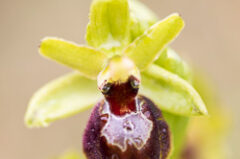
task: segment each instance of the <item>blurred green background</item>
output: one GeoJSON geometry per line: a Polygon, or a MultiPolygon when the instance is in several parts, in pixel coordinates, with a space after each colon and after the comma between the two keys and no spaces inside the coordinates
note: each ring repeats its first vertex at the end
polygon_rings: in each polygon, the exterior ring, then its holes
{"type": "MultiPolygon", "coordinates": [[[[59,121],[55,123],[48,128],[43,129],[28,129],[24,126],[23,119],[26,108],[30,97],[37,89],[50,80],[71,70],[65,67],[44,59],[38,53],[38,46],[42,38],[46,36],[55,36],[64,38],[79,43],[85,43],[84,39],[86,24],[87,26],[90,0],[43,0],[39,1],[35,0],[0,0],[0,107],[0,158],[9,159],[44,159],[61,153],[67,149],[72,147],[81,149],[81,137],[90,111],[78,115],[74,117],[59,121]]],[[[239,41],[240,33],[240,0],[200,0],[196,1],[188,0],[141,0],[148,6],[156,12],[160,19],[174,12],[179,12],[185,20],[186,26],[181,35],[171,46],[186,60],[196,67],[204,71],[217,89],[220,98],[227,111],[232,113],[232,132],[228,137],[229,151],[229,159],[235,159],[240,158],[239,144],[240,142],[240,119],[239,115],[240,111],[239,103],[240,95],[240,45],[239,41]]]]}

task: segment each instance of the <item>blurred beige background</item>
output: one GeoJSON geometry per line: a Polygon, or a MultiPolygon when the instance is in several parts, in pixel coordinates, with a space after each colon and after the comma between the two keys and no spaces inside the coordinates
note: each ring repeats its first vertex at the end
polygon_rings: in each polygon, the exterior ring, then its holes
{"type": "MultiPolygon", "coordinates": [[[[78,115],[74,117],[59,121],[55,123],[48,128],[30,130],[25,127],[23,121],[24,114],[29,99],[35,90],[50,80],[69,71],[65,66],[58,65],[39,56],[38,51],[38,47],[40,40],[45,36],[57,36],[80,43],[84,43],[84,36],[85,30],[88,20],[88,15],[90,0],[0,0],[0,106],[0,159],[44,159],[50,156],[58,154],[71,147],[81,148],[81,136],[90,111],[78,115]]],[[[219,96],[225,104],[226,108],[233,112],[234,130],[229,139],[231,146],[232,155],[234,159],[240,158],[239,149],[240,128],[239,124],[240,76],[240,45],[239,41],[240,33],[240,0],[234,0],[151,0],[142,0],[162,18],[173,12],[179,12],[184,18],[186,22],[186,28],[178,39],[174,42],[173,46],[180,54],[188,59],[192,63],[206,72],[213,81],[219,92],[219,96]]]]}

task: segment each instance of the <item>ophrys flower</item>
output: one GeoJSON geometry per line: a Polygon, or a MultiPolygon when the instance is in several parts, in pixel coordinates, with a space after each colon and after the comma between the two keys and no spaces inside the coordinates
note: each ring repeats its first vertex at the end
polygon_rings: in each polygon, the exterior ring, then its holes
{"type": "MultiPolygon", "coordinates": [[[[85,136],[92,136],[100,140],[86,139],[85,144],[93,145],[93,141],[106,140],[100,148],[106,146],[105,150],[110,152],[101,152],[99,148],[98,151],[102,156],[108,154],[121,156],[123,152],[127,152],[128,148],[132,146],[132,152],[126,154],[137,155],[141,155],[141,152],[149,152],[145,154],[150,158],[166,157],[169,151],[169,129],[159,109],[170,114],[175,114],[185,116],[208,114],[203,102],[196,90],[192,87],[188,73],[175,70],[168,62],[169,57],[164,57],[161,55],[173,55],[166,47],[179,33],[182,29],[184,25],[182,18],[177,14],[173,14],[161,21],[155,22],[156,18],[137,1],[117,0],[94,0],[91,7],[90,20],[87,30],[87,41],[89,46],[79,45],[56,38],[45,38],[40,45],[40,53],[49,58],[76,69],[80,73],[72,73],[48,84],[35,94],[31,101],[25,117],[27,125],[32,127],[45,126],[58,119],[72,115],[84,110],[97,103],[94,109],[87,128],[85,136]],[[120,127],[122,136],[117,137],[112,137],[120,127]],[[98,128],[89,129],[91,121],[93,126],[97,126],[98,128]],[[138,130],[138,133],[127,134],[133,130],[138,130]],[[151,149],[152,150],[142,151],[145,147],[151,149]],[[118,128],[114,127],[116,122],[119,122],[118,128]],[[145,96],[137,95],[140,87],[140,93],[145,96]],[[117,154],[114,149],[121,150],[117,154]],[[98,76],[98,82],[94,81],[98,76]],[[154,144],[148,144],[154,140],[154,144]],[[104,95],[104,99],[99,101],[104,95]],[[160,136],[164,137],[163,141],[160,136]],[[103,96],[99,93],[103,92],[103,96]],[[112,149],[114,153],[110,153],[112,149]]],[[[188,71],[182,61],[173,57],[171,64],[180,68],[180,70],[188,71]]],[[[87,154],[91,156],[88,151],[88,147],[85,147],[87,154]]],[[[178,140],[173,136],[174,143],[178,140]]]]}

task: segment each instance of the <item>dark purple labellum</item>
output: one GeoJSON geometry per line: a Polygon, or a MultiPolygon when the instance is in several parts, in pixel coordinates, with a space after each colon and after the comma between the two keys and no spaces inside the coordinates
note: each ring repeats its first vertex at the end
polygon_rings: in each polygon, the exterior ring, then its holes
{"type": "Polygon", "coordinates": [[[138,81],[131,76],[126,83],[109,85],[108,83],[109,88],[103,88],[108,90],[104,92],[105,100],[100,101],[93,110],[84,135],[83,142],[84,151],[88,159],[166,159],[170,149],[170,135],[168,125],[164,120],[161,112],[151,100],[143,96],[137,95],[138,90],[137,83],[138,81]]]}

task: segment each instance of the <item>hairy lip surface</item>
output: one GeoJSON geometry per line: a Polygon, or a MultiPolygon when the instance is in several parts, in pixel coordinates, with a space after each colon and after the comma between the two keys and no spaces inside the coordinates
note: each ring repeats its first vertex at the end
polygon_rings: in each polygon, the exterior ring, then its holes
{"type": "Polygon", "coordinates": [[[137,101],[136,99],[137,107],[136,112],[132,112],[124,115],[117,115],[109,112],[108,110],[111,110],[106,100],[102,100],[98,102],[93,110],[84,134],[83,141],[83,145],[84,151],[88,159],[107,159],[111,158],[128,159],[166,159],[169,153],[170,147],[170,132],[167,123],[165,122],[161,112],[151,100],[143,96],[137,96],[137,101]],[[140,139],[143,139],[144,137],[148,137],[146,143],[141,143],[142,140],[129,140],[128,138],[134,139],[138,136],[135,134],[140,134],[140,139]],[[139,128],[135,128],[136,123],[141,124],[139,128]],[[139,133],[134,134],[132,130],[138,130],[139,133]],[[145,131],[141,133],[140,132],[143,128],[145,131]],[[117,119],[121,117],[121,120],[117,119]],[[151,134],[147,136],[149,132],[151,134]],[[129,145],[129,141],[131,142],[129,145]],[[140,146],[145,145],[142,147],[140,146]]]}

